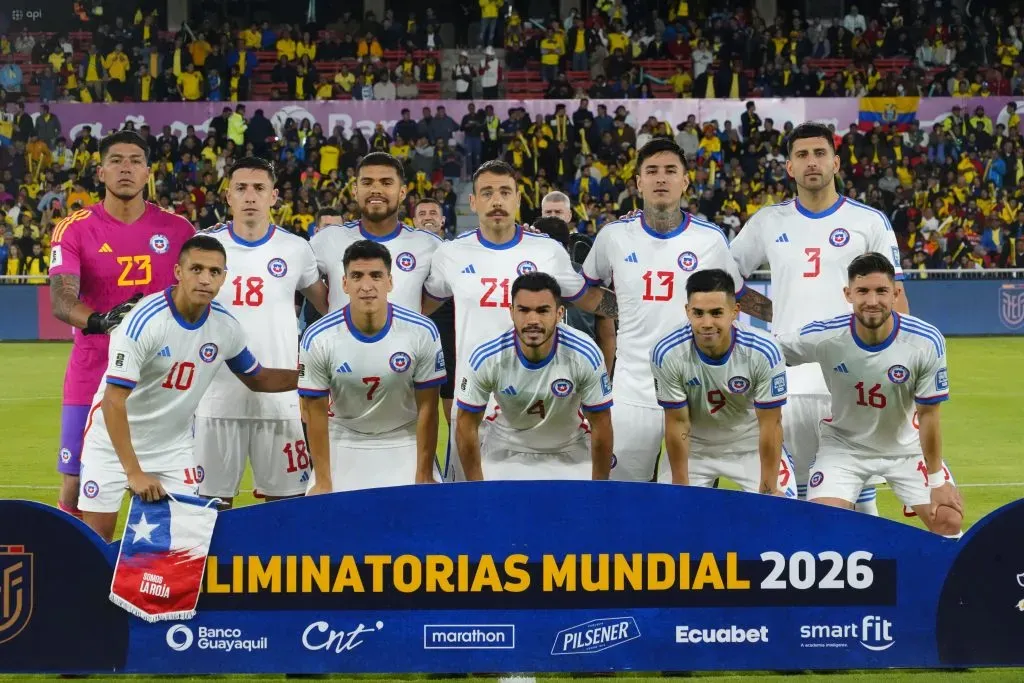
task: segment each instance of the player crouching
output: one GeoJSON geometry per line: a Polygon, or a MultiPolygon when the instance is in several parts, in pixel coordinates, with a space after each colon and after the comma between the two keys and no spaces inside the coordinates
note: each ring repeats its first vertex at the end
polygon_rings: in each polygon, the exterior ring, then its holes
{"type": "Polygon", "coordinates": [[[512,329],[477,347],[470,356],[460,381],[457,398],[456,444],[468,481],[483,480],[485,467],[489,479],[504,480],[585,479],[608,480],[612,464],[611,383],[599,349],[591,339],[558,322],[565,315],[560,300],[560,286],[552,276],[537,271],[518,276],[511,288],[512,329]],[[493,395],[499,411],[486,430],[481,444],[479,430],[487,404],[493,395]]]}
{"type": "Polygon", "coordinates": [[[819,503],[852,509],[861,489],[873,475],[884,478],[902,502],[913,509],[931,531],[951,538],[960,536],[963,516],[962,498],[943,462],[939,407],[949,396],[945,339],[936,328],[913,316],[897,314],[892,309],[901,289],[890,261],[879,253],[866,253],[853,260],[848,267],[848,285],[843,291],[854,313],[807,324],[796,334],[781,335],[778,340],[790,364],[821,363],[832,395],[832,418],[822,421],[820,446],[810,474],[808,498],[819,503]]]}
{"type": "Polygon", "coordinates": [[[782,353],[771,336],[737,323],[738,309],[733,278],[724,270],[710,269],[695,272],[686,281],[688,323],[663,337],[651,350],[651,362],[657,399],[665,413],[665,437],[673,484],[711,486],[717,477],[727,477],[747,491],[797,498],[792,461],[783,448],[781,408],[787,401],[786,367],[782,353]]]}

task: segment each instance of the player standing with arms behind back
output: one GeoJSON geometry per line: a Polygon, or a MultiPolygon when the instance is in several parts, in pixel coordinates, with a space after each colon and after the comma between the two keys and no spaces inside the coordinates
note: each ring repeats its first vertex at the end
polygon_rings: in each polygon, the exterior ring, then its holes
{"type": "MultiPolygon", "coordinates": [[[[893,262],[897,280],[903,278],[897,242],[888,220],[882,212],[838,194],[834,180],[840,166],[831,131],[819,123],[804,123],[794,129],[788,141],[787,171],[797,185],[796,199],[763,208],[750,218],[730,246],[741,273],[747,277],[765,262],[770,266],[772,298],[770,318],[774,335],[793,333],[812,320],[827,319],[851,311],[841,292],[847,281],[846,267],[859,255],[871,251],[883,254],[893,262]]],[[[783,417],[784,439],[797,467],[798,492],[805,496],[810,464],[817,452],[819,423],[830,415],[830,397],[821,368],[814,363],[789,369],[789,400],[783,417]]],[[[859,495],[857,510],[877,515],[874,486],[869,486],[859,495]]],[[[898,312],[909,312],[904,291],[894,304],[898,312]]]]}
{"type": "Polygon", "coordinates": [[[179,250],[196,232],[187,220],[144,200],[143,192],[149,179],[148,145],[137,133],[124,131],[107,136],[100,144],[98,176],[106,191],[102,202],[75,212],[54,226],[50,265],[50,291],[52,315],[75,328],[73,345],[64,380],[58,470],[63,477],[57,506],[78,517],[79,472],[83,435],[91,401],[107,364],[108,334],[144,295],[154,293],[174,284],[174,264],[179,250]]]}
{"type": "Polygon", "coordinates": [[[564,315],[558,283],[546,273],[532,272],[517,277],[512,286],[512,329],[474,349],[460,379],[457,424],[457,445],[467,480],[483,480],[485,469],[490,480],[522,479],[609,479],[613,445],[611,421],[611,383],[599,349],[590,338],[559,322],[564,315]],[[482,443],[479,430],[485,410],[493,395],[500,409],[482,443]]]}
{"type": "Polygon", "coordinates": [[[672,140],[657,138],[643,146],[637,157],[637,185],[644,202],[643,214],[607,224],[599,231],[582,269],[589,284],[613,284],[620,308],[614,373],[613,394],[616,407],[612,414],[614,432],[619,435],[611,476],[615,480],[653,481],[660,475],[668,480],[668,463],[659,463],[664,430],[664,414],[656,398],[650,362],[651,347],[675,327],[686,304],[686,281],[697,269],[720,268],[733,275],[742,310],[760,316],[759,305],[771,303],[759,294],[744,288],[723,232],[716,225],[700,220],[679,208],[689,183],[683,152],[672,140]]]}
{"type": "MultiPolygon", "coordinates": [[[[294,367],[298,353],[295,293],[299,290],[320,313],[327,313],[327,288],[320,279],[315,258],[307,241],[270,223],[270,211],[278,199],[275,170],[269,162],[253,156],[239,159],[229,170],[227,198],[234,222],[207,234],[224,246],[230,266],[228,280],[215,299],[239,321],[255,355],[275,367],[294,367]]],[[[197,467],[201,467],[200,495],[220,498],[230,504],[238,492],[247,461],[252,464],[255,489],[269,501],[304,494],[310,462],[299,413],[299,398],[295,392],[268,395],[253,393],[226,368],[221,368],[196,410],[195,443],[197,467]]]]}
{"type": "Polygon", "coordinates": [[[931,531],[949,537],[960,537],[963,514],[962,499],[943,461],[939,405],[950,398],[945,340],[939,330],[919,319],[892,310],[901,292],[889,256],[870,252],[856,257],[848,267],[848,284],[843,291],[853,309],[853,313],[805,325],[798,333],[779,334],[778,339],[789,363],[819,363],[830,370],[826,375],[831,395],[832,418],[822,421],[820,446],[811,468],[808,497],[815,502],[851,509],[862,487],[873,477],[879,476],[887,481],[903,504],[913,509],[931,531]]]}

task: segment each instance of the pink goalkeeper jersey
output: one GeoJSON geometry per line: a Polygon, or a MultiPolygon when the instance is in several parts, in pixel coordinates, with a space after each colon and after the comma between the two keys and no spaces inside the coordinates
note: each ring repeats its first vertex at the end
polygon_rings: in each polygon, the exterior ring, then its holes
{"type": "MultiPolygon", "coordinates": [[[[80,300],[98,312],[105,312],[139,292],[148,295],[175,284],[173,266],[184,243],[196,233],[193,226],[185,219],[147,202],[144,215],[133,224],[125,224],[108,214],[101,203],[75,212],[57,224],[52,235],[50,275],[74,275],[80,278],[80,300]]],[[[89,405],[106,368],[109,339],[107,335],[85,335],[75,328],[74,342],[65,377],[62,400],[65,405],[89,405]]]]}

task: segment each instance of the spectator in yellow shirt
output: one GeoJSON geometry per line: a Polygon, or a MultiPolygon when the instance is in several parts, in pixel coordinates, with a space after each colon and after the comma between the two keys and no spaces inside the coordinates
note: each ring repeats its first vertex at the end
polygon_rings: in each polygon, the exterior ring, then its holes
{"type": "Polygon", "coordinates": [[[294,62],[296,59],[296,43],[288,33],[284,33],[276,44],[277,57],[279,61],[281,56],[286,56],[290,62],[294,62]]]}
{"type": "Polygon", "coordinates": [[[257,24],[253,23],[249,28],[242,31],[239,36],[243,40],[246,47],[252,50],[259,50],[262,46],[262,34],[257,24]]]}
{"type": "Polygon", "coordinates": [[[305,32],[303,35],[302,41],[297,44],[295,49],[296,55],[300,60],[302,56],[308,56],[311,62],[316,60],[317,48],[316,44],[312,39],[309,32],[305,32]]]}
{"type": "Polygon", "coordinates": [[[47,280],[49,261],[48,255],[44,253],[40,244],[37,242],[32,245],[32,254],[22,259],[21,267],[23,274],[30,277],[25,281],[27,284],[36,285],[45,284],[47,280]]]}
{"type": "Polygon", "coordinates": [[[503,2],[500,0],[479,0],[479,5],[481,9],[481,19],[479,41],[479,47],[493,46],[497,29],[498,15],[503,2]]]}
{"type": "Polygon", "coordinates": [[[203,79],[201,74],[195,70],[195,64],[189,63],[185,71],[180,74],[177,80],[179,91],[183,100],[188,101],[198,101],[202,96],[202,85],[203,79]]]}
{"type": "Polygon", "coordinates": [[[549,83],[554,81],[557,76],[559,69],[559,65],[562,54],[560,41],[557,38],[553,30],[549,29],[546,35],[540,42],[541,64],[541,75],[543,80],[549,83]]]}
{"type": "Polygon", "coordinates": [[[346,93],[351,93],[353,87],[356,79],[355,75],[348,68],[347,64],[342,64],[339,72],[335,74],[334,82],[340,89],[346,93]]]}
{"type": "Polygon", "coordinates": [[[688,97],[692,95],[693,80],[689,72],[681,65],[676,67],[676,73],[669,78],[669,84],[673,89],[674,94],[678,97],[688,97]]]}
{"type": "Polygon", "coordinates": [[[205,64],[207,58],[212,49],[211,45],[206,39],[204,33],[199,33],[196,41],[190,44],[189,49],[193,62],[198,68],[202,69],[205,64]]]}
{"type": "Polygon", "coordinates": [[[128,56],[124,53],[122,44],[118,43],[113,51],[106,56],[103,60],[103,66],[106,70],[109,79],[107,83],[107,89],[112,99],[117,100],[123,100],[125,94],[125,85],[130,62],[128,56]]]}
{"type": "Polygon", "coordinates": [[[358,42],[357,49],[357,57],[361,58],[365,56],[375,57],[379,58],[383,56],[383,50],[379,42],[372,33],[367,33],[365,37],[358,42]]]}

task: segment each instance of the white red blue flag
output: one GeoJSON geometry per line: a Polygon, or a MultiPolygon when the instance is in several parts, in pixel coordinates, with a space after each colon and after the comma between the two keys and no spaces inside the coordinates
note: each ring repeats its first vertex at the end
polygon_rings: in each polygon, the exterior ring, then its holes
{"type": "Polygon", "coordinates": [[[144,502],[137,496],[133,496],[112,582],[110,600],[134,615],[149,622],[190,619],[194,616],[217,516],[217,501],[175,494],[156,502],[144,502]]]}

